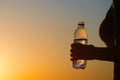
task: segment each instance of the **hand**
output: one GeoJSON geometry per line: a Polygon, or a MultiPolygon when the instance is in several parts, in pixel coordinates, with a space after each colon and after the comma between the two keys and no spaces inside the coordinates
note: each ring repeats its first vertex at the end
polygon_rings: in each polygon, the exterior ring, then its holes
{"type": "Polygon", "coordinates": [[[69,55],[73,58],[71,60],[83,59],[87,59],[85,60],[90,59],[92,59],[90,57],[92,54],[92,50],[93,52],[94,46],[92,45],[85,45],[78,43],[73,43],[71,46],[72,50],[71,48],[71,55],[69,55]]]}

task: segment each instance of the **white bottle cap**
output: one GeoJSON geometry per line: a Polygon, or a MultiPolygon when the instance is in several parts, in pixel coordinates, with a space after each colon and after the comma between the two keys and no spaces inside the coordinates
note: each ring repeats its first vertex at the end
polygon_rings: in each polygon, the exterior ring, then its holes
{"type": "Polygon", "coordinates": [[[84,21],[80,21],[79,23],[78,21],[78,25],[84,25],[84,21]]]}

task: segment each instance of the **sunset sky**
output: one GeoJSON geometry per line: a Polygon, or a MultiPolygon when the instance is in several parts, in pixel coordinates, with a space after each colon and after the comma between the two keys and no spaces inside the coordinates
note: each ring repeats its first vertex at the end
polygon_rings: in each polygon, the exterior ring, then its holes
{"type": "Polygon", "coordinates": [[[100,24],[104,18],[112,2],[112,0],[0,0],[0,80],[113,80],[113,63],[111,62],[102,61],[94,60],[92,61],[88,61],[87,68],[84,70],[76,70],[72,68],[72,63],[70,60],[70,46],[73,41],[73,34],[77,26],[78,21],[83,21],[85,22],[85,26],[88,32],[88,38],[89,44],[92,44],[97,47],[106,47],[99,37],[99,32],[98,34],[100,24]]]}

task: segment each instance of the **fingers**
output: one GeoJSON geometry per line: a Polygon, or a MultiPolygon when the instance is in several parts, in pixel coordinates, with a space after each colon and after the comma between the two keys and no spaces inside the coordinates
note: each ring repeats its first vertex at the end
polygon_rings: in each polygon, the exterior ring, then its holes
{"type": "Polygon", "coordinates": [[[71,51],[71,52],[70,56],[73,57],[78,57],[81,53],[81,56],[83,51],[82,50],[74,49],[69,50],[71,51]]]}
{"type": "Polygon", "coordinates": [[[77,43],[73,43],[72,45],[71,43],[71,48],[70,52],[71,52],[70,56],[72,57],[71,60],[84,59],[88,59],[90,55],[91,54],[93,49],[94,49],[94,46],[92,45],[84,45],[77,43]]]}
{"type": "Polygon", "coordinates": [[[71,44],[71,46],[72,50],[74,48],[78,49],[78,48],[82,49],[83,48],[94,48],[94,46],[92,45],[85,45],[78,43],[75,43],[71,44]]]}
{"type": "Polygon", "coordinates": [[[82,49],[81,49],[83,45],[78,43],[73,43],[72,45],[71,43],[71,48],[70,52],[71,52],[70,56],[73,57],[77,58],[79,55],[81,51],[82,53],[82,49]]]}
{"type": "Polygon", "coordinates": [[[84,47],[85,45],[78,43],[73,43],[72,45],[71,43],[71,48],[75,48],[84,47]]]}
{"type": "Polygon", "coordinates": [[[72,58],[69,60],[74,61],[80,59],[78,58],[72,58]]]}
{"type": "Polygon", "coordinates": [[[83,56],[82,52],[83,54],[83,49],[79,49],[78,46],[80,45],[74,45],[73,43],[72,48],[70,51],[71,52],[70,56],[73,57],[71,59],[72,61],[75,60],[81,59],[83,56]]]}

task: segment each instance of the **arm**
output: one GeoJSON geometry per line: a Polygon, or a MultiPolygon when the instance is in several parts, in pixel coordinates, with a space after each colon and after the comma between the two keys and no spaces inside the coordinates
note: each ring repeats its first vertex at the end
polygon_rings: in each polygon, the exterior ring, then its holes
{"type": "Polygon", "coordinates": [[[93,52],[93,58],[95,59],[107,61],[115,61],[113,62],[119,61],[119,59],[120,57],[118,48],[113,48],[115,47],[109,48],[110,47],[106,48],[95,47],[92,52],[93,52]]]}
{"type": "Polygon", "coordinates": [[[115,62],[120,60],[119,57],[120,59],[120,53],[119,55],[120,50],[119,47],[114,48],[116,47],[112,48],[114,47],[99,48],[101,47],[95,47],[91,45],[87,45],[77,44],[72,44],[71,47],[72,47],[71,52],[71,57],[73,57],[72,60],[79,59],[94,60],[99,60],[110,61],[114,61],[115,62]]]}

